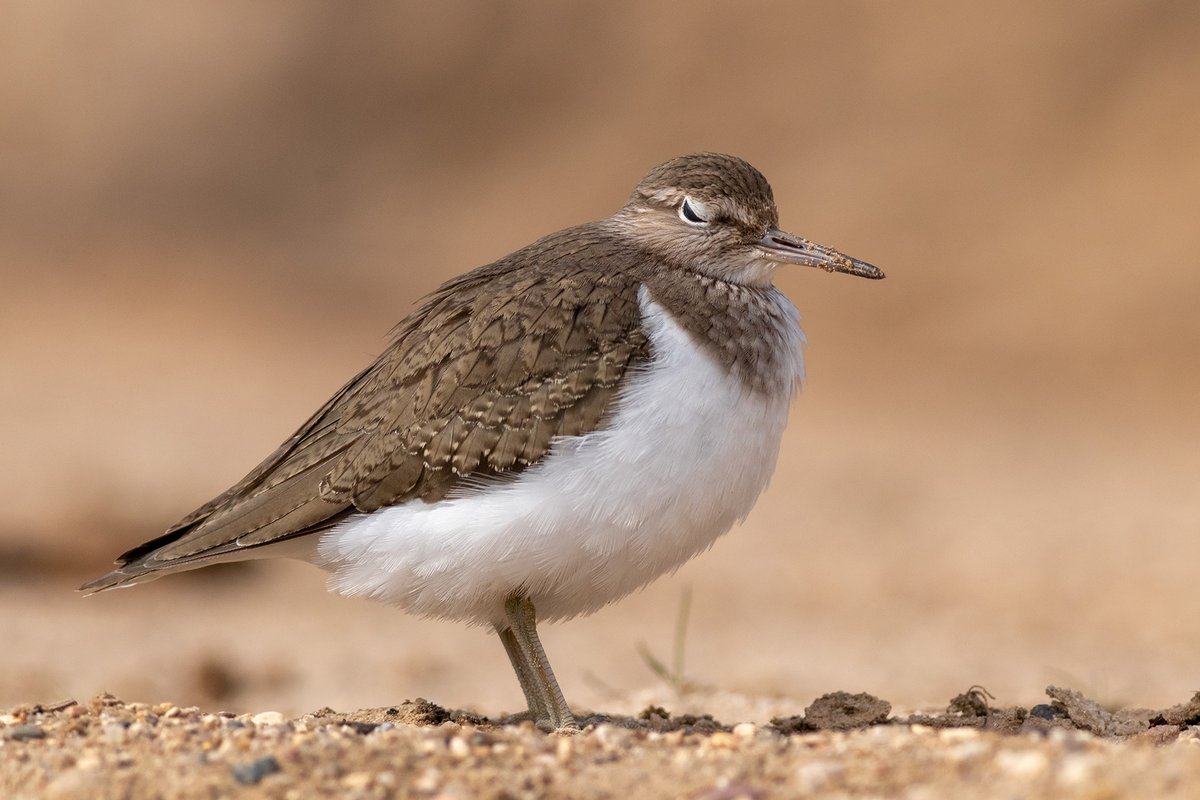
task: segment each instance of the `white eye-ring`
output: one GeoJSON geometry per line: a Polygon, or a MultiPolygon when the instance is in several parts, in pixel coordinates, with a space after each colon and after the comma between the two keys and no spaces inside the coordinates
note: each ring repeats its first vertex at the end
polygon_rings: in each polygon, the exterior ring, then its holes
{"type": "Polygon", "coordinates": [[[710,220],[706,218],[707,212],[703,205],[688,197],[685,197],[679,207],[679,216],[685,223],[695,226],[705,226],[709,224],[710,220]]]}

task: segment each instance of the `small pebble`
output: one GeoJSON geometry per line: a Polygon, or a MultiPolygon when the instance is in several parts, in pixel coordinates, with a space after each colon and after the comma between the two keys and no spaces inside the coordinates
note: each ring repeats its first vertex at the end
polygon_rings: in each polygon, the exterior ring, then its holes
{"type": "Polygon", "coordinates": [[[280,712],[272,711],[267,711],[256,714],[252,718],[252,722],[256,725],[260,726],[275,725],[280,725],[285,721],[285,717],[280,712]]]}
{"type": "Polygon", "coordinates": [[[844,772],[844,766],[838,762],[826,760],[808,762],[797,768],[795,775],[796,784],[802,793],[808,794],[820,790],[844,772]]]}
{"type": "Polygon", "coordinates": [[[673,746],[677,746],[681,744],[685,737],[685,732],[681,729],[662,734],[662,740],[666,745],[673,746]]]}
{"type": "Polygon", "coordinates": [[[103,763],[99,755],[93,752],[85,752],[76,760],[76,768],[83,771],[92,771],[100,769],[103,763]]]}
{"type": "Polygon", "coordinates": [[[617,727],[607,722],[596,727],[593,734],[596,740],[603,746],[608,749],[616,749],[624,745],[628,738],[628,731],[617,727]]]}
{"type": "Polygon", "coordinates": [[[8,730],[8,737],[13,740],[18,741],[25,741],[45,738],[45,732],[39,725],[28,723],[14,726],[8,730]]]}
{"type": "Polygon", "coordinates": [[[55,776],[49,781],[44,790],[44,795],[47,800],[75,800],[82,798],[101,796],[106,782],[104,777],[98,773],[73,769],[62,772],[55,776]]]}
{"type": "Polygon", "coordinates": [[[341,784],[348,789],[364,789],[370,786],[373,781],[373,776],[370,772],[360,771],[348,774],[342,778],[341,784]]]}
{"type": "Polygon", "coordinates": [[[470,755],[470,747],[464,739],[456,737],[451,739],[448,746],[450,754],[457,759],[464,759],[470,755]]]}
{"type": "Polygon", "coordinates": [[[995,764],[1002,770],[1016,777],[1023,778],[1031,778],[1037,776],[1047,768],[1048,758],[1040,751],[1028,750],[1026,751],[1006,751],[998,753],[995,759],[995,764]]]}
{"type": "Polygon", "coordinates": [[[949,747],[946,752],[947,758],[951,761],[959,762],[970,760],[983,755],[990,751],[990,747],[984,742],[980,740],[966,740],[949,747]]]}
{"type": "Polygon", "coordinates": [[[442,778],[441,773],[438,769],[430,767],[426,769],[413,783],[413,788],[420,792],[430,793],[436,790],[439,786],[442,778]]]}
{"type": "Polygon", "coordinates": [[[1070,786],[1077,786],[1085,784],[1092,776],[1093,772],[1101,765],[1102,760],[1097,756],[1090,754],[1068,755],[1062,762],[1056,777],[1062,784],[1070,786]]]}
{"type": "Polygon", "coordinates": [[[744,722],[738,724],[733,727],[732,731],[734,735],[744,739],[750,739],[754,738],[758,730],[757,726],[754,723],[744,722]]]}
{"type": "Polygon", "coordinates": [[[1048,704],[1038,704],[1029,709],[1029,716],[1048,720],[1057,719],[1064,719],[1068,718],[1067,710],[1048,704]]]}
{"type": "Polygon", "coordinates": [[[112,743],[119,743],[124,741],[127,736],[127,727],[123,722],[113,722],[105,723],[102,728],[102,735],[107,742],[112,743]]]}
{"type": "Polygon", "coordinates": [[[733,734],[719,731],[710,735],[708,740],[711,747],[715,749],[735,749],[740,746],[741,740],[733,734]]]}
{"type": "Polygon", "coordinates": [[[280,771],[281,767],[275,757],[267,756],[258,759],[233,766],[231,771],[236,781],[244,785],[253,785],[258,783],[266,776],[280,771]]]}

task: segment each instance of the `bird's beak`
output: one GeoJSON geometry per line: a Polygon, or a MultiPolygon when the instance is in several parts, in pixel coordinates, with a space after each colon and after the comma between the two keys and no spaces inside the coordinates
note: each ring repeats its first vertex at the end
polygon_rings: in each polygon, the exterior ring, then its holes
{"type": "Polygon", "coordinates": [[[816,244],[777,229],[771,229],[755,244],[771,259],[775,261],[819,268],[833,272],[841,272],[871,279],[881,279],[885,277],[883,271],[868,263],[847,256],[831,248],[816,244]]]}

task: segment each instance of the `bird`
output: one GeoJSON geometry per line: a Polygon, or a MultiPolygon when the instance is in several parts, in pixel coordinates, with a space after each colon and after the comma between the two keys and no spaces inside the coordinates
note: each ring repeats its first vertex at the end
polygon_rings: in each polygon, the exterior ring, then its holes
{"type": "Polygon", "coordinates": [[[790,405],[804,378],[803,337],[796,307],[772,284],[777,268],[799,265],[874,279],[885,277],[880,268],[781,230],[772,189],[758,169],[736,156],[705,152],[675,157],[651,169],[613,216],[564,229],[442,284],[395,327],[390,344],[249,474],[160,535],[118,556],[114,570],[80,587],[89,594],[220,562],[272,556],[301,558],[328,572],[328,588],[337,594],[373,598],[420,616],[490,626],[501,639],[536,725],[566,731],[579,729],[538,636],[537,624],[588,615],[679,568],[747,516],[774,470],[790,405]]]}

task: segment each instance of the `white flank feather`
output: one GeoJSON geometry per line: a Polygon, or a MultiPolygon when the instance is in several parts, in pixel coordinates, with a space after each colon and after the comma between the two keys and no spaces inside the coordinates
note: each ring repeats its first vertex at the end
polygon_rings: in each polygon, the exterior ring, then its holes
{"type": "Polygon", "coordinates": [[[344,595],[373,597],[420,615],[492,624],[502,621],[504,599],[519,591],[529,596],[542,620],[554,620],[592,612],[677,568],[702,551],[747,515],[773,473],[789,405],[803,377],[802,336],[796,310],[781,293],[775,295],[788,320],[791,373],[777,397],[752,393],[699,346],[642,287],[639,296],[643,321],[652,347],[653,361],[628,378],[607,426],[586,436],[560,439],[543,460],[513,479],[430,504],[415,501],[352,517],[322,535],[313,561],[331,572],[330,590],[344,595]]]}

